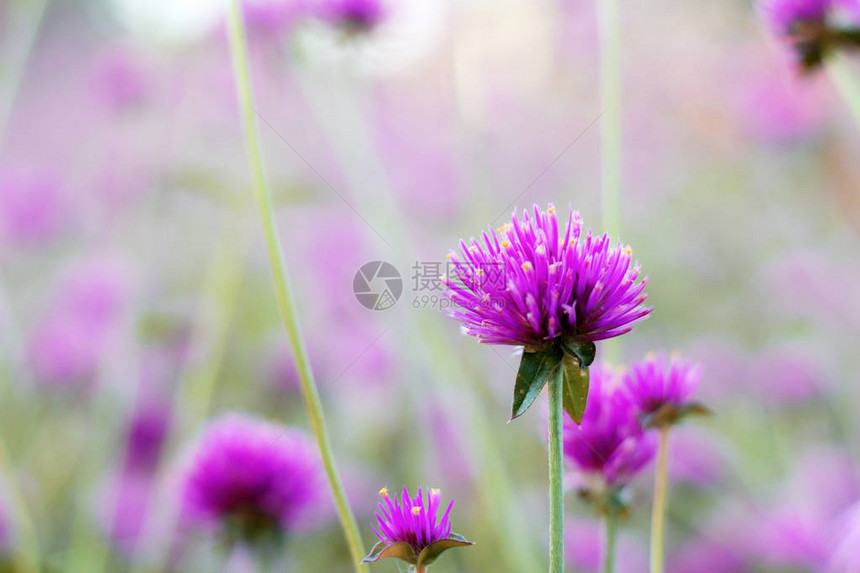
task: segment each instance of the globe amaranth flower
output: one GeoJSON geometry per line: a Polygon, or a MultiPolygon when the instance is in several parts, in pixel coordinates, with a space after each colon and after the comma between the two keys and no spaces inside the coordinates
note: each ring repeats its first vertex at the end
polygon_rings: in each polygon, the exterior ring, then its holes
{"type": "Polygon", "coordinates": [[[461,254],[449,253],[449,275],[443,278],[448,298],[453,302],[449,315],[462,322],[464,331],[484,343],[524,346],[524,352],[514,394],[513,418],[519,416],[530,405],[551,376],[564,374],[565,395],[577,396],[564,407],[575,420],[581,419],[588,390],[587,376],[579,376],[579,370],[587,367],[594,358],[594,342],[624,334],[652,311],[644,306],[647,278],[639,280],[640,267],[633,263],[631,248],[619,244],[613,245],[607,235],[597,237],[583,229],[580,215],[571,210],[566,225],[560,227],[554,206],[550,204],[545,212],[535,205],[532,216],[525,210],[521,221],[515,212],[511,223],[482,234],[482,241],[460,242],[461,254]]]}
{"type": "Polygon", "coordinates": [[[820,66],[829,53],[836,49],[860,47],[860,2],[856,0],[759,0],[759,10],[770,32],[779,40],[792,48],[795,58],[803,70],[811,70],[820,66]]]}
{"type": "Polygon", "coordinates": [[[420,570],[434,562],[441,553],[451,548],[472,545],[473,543],[451,531],[450,514],[454,501],[450,501],[442,517],[438,520],[441,492],[437,489],[430,489],[425,497],[420,487],[415,497],[411,498],[405,485],[399,501],[384,488],[380,492],[382,500],[379,504],[379,510],[376,514],[377,524],[371,527],[380,540],[362,562],[373,562],[386,557],[394,557],[406,561],[420,570]]]}
{"type": "Polygon", "coordinates": [[[581,424],[577,425],[569,416],[565,416],[563,428],[563,453],[565,461],[576,470],[573,476],[581,497],[598,504],[598,509],[607,510],[606,503],[619,503],[621,490],[653,459],[656,449],[655,439],[645,432],[636,416],[636,409],[626,392],[620,386],[617,374],[607,367],[592,368],[591,379],[591,395],[581,424]]]}
{"type": "Polygon", "coordinates": [[[183,493],[186,513],[192,523],[218,526],[228,541],[266,542],[276,541],[300,524],[308,513],[321,505],[322,466],[314,443],[304,432],[240,414],[228,414],[213,421],[204,429],[196,446],[183,482],[183,493]]]}
{"type": "Polygon", "coordinates": [[[667,359],[665,353],[650,354],[638,363],[633,364],[623,377],[623,384],[632,401],[635,405],[644,425],[651,427],[658,427],[672,425],[688,415],[709,413],[708,409],[696,402],[692,402],[691,398],[697,386],[700,373],[699,367],[675,355],[667,359]]]}
{"type": "Polygon", "coordinates": [[[340,28],[349,35],[369,32],[378,26],[385,18],[387,14],[387,9],[382,0],[324,0],[317,10],[318,16],[323,20],[340,28]]]}

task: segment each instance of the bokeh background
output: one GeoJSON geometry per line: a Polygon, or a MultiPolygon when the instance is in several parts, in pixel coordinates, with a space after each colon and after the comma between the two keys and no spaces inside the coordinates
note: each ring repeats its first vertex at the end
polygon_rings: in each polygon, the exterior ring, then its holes
{"type": "MultiPolygon", "coordinates": [[[[306,430],[308,423],[289,346],[280,320],[253,198],[225,29],[225,4],[217,0],[7,1],[0,5],[0,351],[0,543],[5,571],[19,571],[15,556],[36,546],[43,571],[254,571],[253,558],[236,551],[226,556],[214,535],[169,516],[181,512],[177,484],[183,458],[206,421],[234,410],[306,430]]],[[[544,568],[547,521],[545,427],[539,408],[506,425],[518,358],[509,349],[479,346],[444,315],[437,269],[460,240],[507,221],[513,210],[551,203],[581,211],[586,224],[601,233],[601,112],[597,15],[595,0],[400,0],[387,4],[381,21],[358,31],[314,14],[307,1],[249,0],[244,4],[262,145],[285,251],[339,466],[368,549],[373,541],[370,526],[380,486],[435,486],[454,499],[453,529],[478,543],[440,558],[435,571],[539,572],[544,568]],[[390,261],[403,277],[403,292],[394,307],[373,311],[353,296],[353,275],[367,261],[390,261]]],[[[858,388],[860,317],[860,130],[823,73],[798,78],[765,33],[750,2],[621,2],[623,66],[623,174],[620,233],[641,264],[654,312],[614,349],[622,365],[655,350],[675,350],[703,365],[699,396],[717,415],[685,424],[672,434],[668,550],[670,573],[823,572],[860,503],[858,388]]],[[[279,570],[310,573],[353,569],[331,503],[321,503],[304,525],[289,533],[279,570]]],[[[619,573],[645,572],[651,480],[649,471],[631,490],[631,517],[623,524],[619,573]]],[[[591,508],[568,495],[568,570],[597,571],[601,536],[591,508]]],[[[399,565],[382,561],[372,570],[393,573],[399,565]]]]}

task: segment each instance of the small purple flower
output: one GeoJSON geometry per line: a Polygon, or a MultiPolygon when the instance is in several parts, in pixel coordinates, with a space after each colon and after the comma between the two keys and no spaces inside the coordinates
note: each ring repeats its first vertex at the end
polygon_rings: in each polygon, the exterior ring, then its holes
{"type": "Polygon", "coordinates": [[[762,18],[772,34],[779,40],[789,45],[794,51],[796,59],[803,69],[810,70],[817,68],[834,48],[857,47],[860,43],[860,4],[855,0],[760,0],[759,7],[762,18]]]}
{"type": "Polygon", "coordinates": [[[675,423],[688,414],[704,414],[708,411],[699,404],[689,401],[696,388],[700,373],[699,367],[674,355],[668,361],[664,353],[650,354],[642,361],[633,365],[623,376],[623,384],[633,403],[644,420],[646,426],[661,426],[675,423]]]}
{"type": "Polygon", "coordinates": [[[61,230],[67,217],[64,208],[61,187],[57,179],[45,174],[33,175],[14,173],[3,173],[0,177],[0,236],[6,242],[22,245],[34,245],[46,242],[52,238],[61,230]]]}
{"type": "Polygon", "coordinates": [[[615,337],[630,331],[635,323],[645,318],[652,309],[644,307],[646,278],[638,282],[640,270],[638,264],[632,264],[632,250],[620,244],[613,246],[607,234],[597,238],[589,231],[583,232],[581,216],[571,210],[566,227],[560,230],[553,204],[544,213],[535,204],[532,217],[524,210],[522,222],[514,212],[512,223],[482,234],[483,244],[474,238],[469,245],[461,239],[462,258],[453,252],[448,256],[453,277],[446,277],[447,295],[454,304],[450,315],[463,323],[465,332],[484,343],[524,346],[528,349],[541,350],[560,339],[574,342],[590,342],[615,337]]]}
{"type": "Polygon", "coordinates": [[[148,473],[153,471],[158,464],[170,424],[170,410],[168,406],[159,404],[141,404],[134,413],[128,427],[126,439],[125,470],[130,471],[148,473]]]}
{"type": "Polygon", "coordinates": [[[381,558],[396,557],[422,569],[436,560],[441,553],[451,548],[472,545],[473,543],[451,531],[450,514],[454,501],[450,501],[441,519],[437,517],[442,493],[437,489],[430,489],[425,498],[420,487],[416,496],[412,499],[404,485],[399,501],[389,494],[387,487],[380,490],[382,500],[379,504],[379,510],[376,514],[377,524],[371,527],[380,540],[362,562],[374,562],[381,558]]]}
{"type": "Polygon", "coordinates": [[[356,33],[367,32],[377,27],[385,18],[388,10],[381,0],[325,0],[319,8],[319,15],[322,19],[339,27],[348,33],[356,33]]]}
{"type": "Polygon", "coordinates": [[[276,540],[284,533],[297,527],[313,508],[319,509],[322,473],[318,452],[312,441],[304,432],[240,414],[227,414],[210,423],[203,431],[184,480],[183,493],[188,517],[197,523],[219,525],[231,541],[241,540],[250,541],[276,540]]]}
{"type": "Polygon", "coordinates": [[[582,423],[578,425],[565,415],[563,431],[563,449],[565,461],[576,468],[576,481],[582,495],[589,499],[597,499],[608,490],[618,490],[628,483],[653,459],[656,448],[653,438],[644,432],[637,418],[635,409],[627,394],[619,387],[617,378],[609,368],[594,366],[591,370],[591,392],[582,423]]]}

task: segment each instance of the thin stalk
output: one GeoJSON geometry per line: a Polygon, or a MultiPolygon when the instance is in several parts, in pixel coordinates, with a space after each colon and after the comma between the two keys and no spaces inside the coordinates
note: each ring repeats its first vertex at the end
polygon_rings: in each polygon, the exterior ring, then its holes
{"type": "Polygon", "coordinates": [[[421,566],[423,567],[415,567],[415,573],[426,573],[426,567],[425,567],[421,566]]]}
{"type": "Polygon", "coordinates": [[[308,411],[312,429],[317,441],[325,470],[333,495],[338,514],[349,548],[356,571],[366,573],[368,568],[360,563],[363,557],[363,546],[359,529],[348,503],[345,491],[335,463],[320,399],[301,332],[294,299],[275,221],[271,196],[267,186],[263,159],[260,148],[248,63],[245,29],[239,0],[232,0],[228,22],[230,42],[238,98],[245,132],[247,152],[253,179],[253,186],[260,214],[273,277],[278,305],[296,360],[302,391],[308,411]]]}
{"type": "Polygon", "coordinates": [[[650,559],[650,573],[663,573],[664,567],[664,537],[667,493],[668,471],[668,447],[669,425],[660,427],[660,434],[653,506],[652,513],[650,559]]]}
{"type": "Polygon", "coordinates": [[[604,558],[603,573],[614,573],[615,569],[615,560],[618,514],[613,508],[607,511],[605,520],[606,534],[604,552],[604,558]]]}
{"type": "Polygon", "coordinates": [[[835,54],[826,60],[826,68],[834,84],[847,105],[852,116],[860,128],[860,83],[853,73],[851,67],[846,59],[838,54],[835,54]]]}
{"type": "MultiPolygon", "coordinates": [[[[622,92],[623,87],[622,70],[621,26],[619,0],[598,0],[598,18],[600,66],[601,133],[601,207],[603,232],[608,233],[613,240],[621,235],[621,226],[620,199],[622,187],[622,116],[623,109],[622,92]]],[[[602,346],[602,352],[606,361],[611,364],[617,364],[620,359],[620,339],[607,340],[602,346]]]]}
{"type": "Polygon", "coordinates": [[[564,544],[563,535],[564,513],[563,489],[562,444],[562,388],[563,378],[559,372],[558,376],[553,376],[549,382],[549,461],[550,533],[550,550],[549,573],[563,573],[564,565],[564,544]]]}
{"type": "Polygon", "coordinates": [[[36,573],[40,570],[39,563],[39,553],[38,544],[32,520],[22,493],[17,482],[2,436],[0,436],[0,476],[6,476],[5,487],[14,518],[16,529],[16,542],[13,549],[12,559],[15,566],[14,570],[23,573],[36,573]]]}

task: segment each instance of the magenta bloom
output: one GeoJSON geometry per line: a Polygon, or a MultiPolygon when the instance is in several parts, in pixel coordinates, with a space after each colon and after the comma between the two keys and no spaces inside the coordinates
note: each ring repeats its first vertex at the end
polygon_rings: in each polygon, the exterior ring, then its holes
{"type": "Polygon", "coordinates": [[[594,237],[590,231],[584,233],[579,214],[572,211],[564,229],[559,228],[555,207],[550,205],[545,213],[534,205],[533,218],[524,210],[522,223],[515,213],[511,224],[482,234],[483,243],[473,238],[470,246],[461,240],[462,259],[453,251],[449,256],[451,276],[446,277],[447,295],[454,304],[450,315],[463,323],[465,332],[484,343],[526,346],[530,349],[541,349],[560,339],[578,342],[590,342],[614,337],[630,331],[635,323],[645,318],[652,309],[643,306],[647,278],[637,282],[640,270],[638,264],[632,265],[632,250],[619,244],[613,247],[608,236],[594,237]]]}
{"type": "Polygon", "coordinates": [[[820,65],[829,52],[836,48],[847,47],[857,47],[860,43],[860,4],[855,0],[761,0],[759,5],[761,14],[768,28],[777,39],[790,45],[794,51],[797,59],[804,69],[813,69],[820,65]]]}
{"type": "Polygon", "coordinates": [[[381,0],[325,0],[318,11],[321,18],[344,29],[349,32],[365,32],[373,29],[384,20],[387,12],[385,6],[381,0]]]}
{"type": "Polygon", "coordinates": [[[383,557],[396,557],[418,567],[423,567],[432,563],[440,554],[448,549],[473,544],[459,535],[451,532],[450,513],[453,506],[453,499],[448,505],[441,519],[437,519],[441,495],[439,489],[430,489],[425,499],[421,487],[412,499],[404,485],[400,501],[390,495],[386,487],[379,492],[383,499],[379,504],[379,510],[376,514],[377,524],[371,527],[380,540],[362,562],[374,562],[383,557]]]}
{"type": "Polygon", "coordinates": [[[577,470],[577,482],[583,494],[602,494],[605,489],[618,489],[629,483],[653,458],[655,453],[655,441],[643,429],[636,416],[636,410],[628,395],[619,387],[617,379],[609,369],[604,367],[593,367],[590,372],[590,396],[581,425],[577,425],[569,416],[565,416],[563,431],[563,451],[565,460],[577,470]]]}
{"type": "Polygon", "coordinates": [[[661,425],[674,423],[687,414],[705,412],[703,407],[689,401],[697,386],[700,372],[698,367],[675,356],[668,360],[663,352],[655,355],[649,355],[642,361],[633,365],[623,376],[623,384],[632,401],[638,410],[639,414],[648,419],[648,425],[661,425]]]}
{"type": "Polygon", "coordinates": [[[319,509],[322,473],[318,452],[313,442],[304,432],[240,414],[227,414],[210,423],[203,431],[184,480],[183,493],[188,516],[197,523],[220,525],[230,540],[255,541],[265,539],[274,539],[295,526],[314,508],[319,509]]]}
{"type": "Polygon", "coordinates": [[[34,245],[46,242],[56,235],[68,218],[65,212],[60,183],[46,174],[28,175],[13,173],[5,173],[0,176],[0,237],[6,242],[21,245],[34,245]]]}

